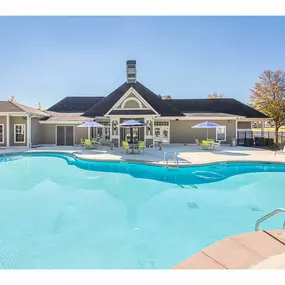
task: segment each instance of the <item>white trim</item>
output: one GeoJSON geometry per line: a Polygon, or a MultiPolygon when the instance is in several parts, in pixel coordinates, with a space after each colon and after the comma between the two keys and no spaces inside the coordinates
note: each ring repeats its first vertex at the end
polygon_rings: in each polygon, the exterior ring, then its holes
{"type": "Polygon", "coordinates": [[[200,120],[204,121],[221,120],[236,120],[240,118],[236,117],[204,117],[206,116],[198,117],[166,117],[162,116],[158,118],[160,119],[158,120],[188,120],[193,121],[197,120],[202,121],[200,120]]]}
{"type": "Polygon", "coordinates": [[[39,121],[40,124],[48,124],[61,125],[59,124],[68,125],[66,126],[71,125],[79,125],[84,123],[84,121],[39,121]]]}
{"type": "Polygon", "coordinates": [[[217,128],[216,129],[216,141],[221,141],[222,142],[226,141],[227,139],[227,135],[226,137],[227,131],[227,130],[226,126],[221,126],[217,128]],[[225,139],[223,140],[218,139],[220,140],[218,140],[217,135],[218,135],[217,130],[220,128],[224,128],[225,130],[225,134],[224,135],[225,139]]]}
{"type": "Polygon", "coordinates": [[[143,106],[140,100],[137,99],[139,98],[133,97],[128,97],[130,98],[126,98],[122,103],[122,104],[121,108],[117,108],[120,109],[145,109],[147,108],[143,108],[143,106]],[[140,108],[125,108],[125,104],[130,101],[134,101],[138,103],[139,107],[140,108]]]}
{"type": "Polygon", "coordinates": [[[2,141],[0,141],[0,144],[4,144],[5,140],[5,135],[4,124],[0,124],[1,127],[2,125],[2,141]]]}
{"type": "Polygon", "coordinates": [[[23,144],[25,143],[26,135],[26,128],[25,126],[27,125],[23,124],[14,124],[14,143],[17,144],[23,144]],[[16,128],[17,126],[21,126],[23,127],[23,131],[24,139],[23,141],[19,142],[16,141],[16,128]]]}
{"type": "MultiPolygon", "coordinates": [[[[115,109],[132,93],[147,107],[153,111],[154,111],[155,114],[159,115],[159,113],[154,109],[153,108],[149,103],[145,101],[143,97],[132,87],[130,87],[126,93],[115,103],[112,107],[104,116],[110,115],[109,114],[110,112],[115,109]]],[[[146,109],[145,107],[144,109],[146,109]]]]}
{"type": "Polygon", "coordinates": [[[117,115],[117,114],[115,115],[108,115],[108,116],[106,115],[105,119],[108,118],[110,118],[110,120],[117,118],[118,118],[119,115],[119,119],[120,118],[144,118],[148,117],[152,118],[156,115],[150,114],[152,115],[143,115],[145,114],[137,115],[123,115],[125,114],[117,115]]]}
{"type": "Polygon", "coordinates": [[[236,135],[235,136],[236,140],[238,136],[238,120],[235,120],[235,129],[236,127],[235,131],[236,135]]]}
{"type": "Polygon", "coordinates": [[[27,116],[27,147],[31,147],[31,140],[32,130],[31,121],[31,117],[29,116],[27,116]]]}
{"type": "Polygon", "coordinates": [[[6,134],[6,147],[9,147],[10,145],[10,117],[8,114],[6,120],[7,123],[6,128],[7,128],[6,131],[7,129],[6,134]]]}

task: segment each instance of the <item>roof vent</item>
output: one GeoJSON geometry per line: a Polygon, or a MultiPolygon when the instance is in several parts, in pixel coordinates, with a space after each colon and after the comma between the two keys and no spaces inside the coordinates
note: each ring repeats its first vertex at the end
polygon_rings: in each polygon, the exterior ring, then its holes
{"type": "Polygon", "coordinates": [[[134,60],[128,60],[126,63],[127,80],[127,83],[135,83],[136,81],[136,61],[134,60]]]}

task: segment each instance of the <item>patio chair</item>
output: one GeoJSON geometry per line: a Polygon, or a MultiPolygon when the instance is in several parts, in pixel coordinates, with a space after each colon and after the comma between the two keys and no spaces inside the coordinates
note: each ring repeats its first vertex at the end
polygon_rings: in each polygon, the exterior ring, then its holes
{"type": "Polygon", "coordinates": [[[197,139],[195,139],[196,145],[200,146],[198,145],[200,145],[200,141],[197,139]]]}
{"type": "Polygon", "coordinates": [[[91,141],[92,147],[93,145],[96,149],[98,145],[99,144],[100,144],[99,140],[98,142],[96,138],[92,138],[91,141]]]}
{"type": "Polygon", "coordinates": [[[91,148],[92,146],[91,140],[89,139],[85,139],[85,145],[84,143],[85,147],[86,148],[91,148]]]}
{"type": "Polygon", "coordinates": [[[122,141],[122,150],[125,150],[126,153],[129,153],[129,146],[128,142],[124,141],[122,141]]]}
{"type": "Polygon", "coordinates": [[[83,138],[80,138],[80,144],[83,148],[85,143],[83,138]]]}
{"type": "Polygon", "coordinates": [[[142,150],[144,154],[145,148],[145,142],[143,141],[139,141],[139,143],[138,150],[140,154],[141,150],[142,150]]]}
{"type": "Polygon", "coordinates": [[[202,140],[202,149],[210,149],[210,142],[207,140],[202,140]]]}
{"type": "Polygon", "coordinates": [[[213,143],[213,147],[214,151],[217,147],[220,147],[220,141],[216,142],[213,143]]]}

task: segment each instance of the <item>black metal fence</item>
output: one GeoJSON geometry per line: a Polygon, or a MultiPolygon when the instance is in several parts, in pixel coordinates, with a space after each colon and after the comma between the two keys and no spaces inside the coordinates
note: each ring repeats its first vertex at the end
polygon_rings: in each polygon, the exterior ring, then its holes
{"type": "MultiPolygon", "coordinates": [[[[260,147],[270,147],[276,142],[275,133],[276,132],[265,132],[249,130],[238,130],[237,135],[237,145],[242,146],[254,147],[252,146],[260,147]]],[[[283,146],[285,143],[285,132],[278,132],[278,143],[281,143],[283,146]]]]}

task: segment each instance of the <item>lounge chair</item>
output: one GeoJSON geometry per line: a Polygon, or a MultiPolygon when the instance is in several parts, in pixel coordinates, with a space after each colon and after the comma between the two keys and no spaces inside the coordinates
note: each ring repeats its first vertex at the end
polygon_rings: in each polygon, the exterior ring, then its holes
{"type": "Polygon", "coordinates": [[[83,138],[80,138],[80,144],[83,148],[85,143],[83,138]]]}
{"type": "Polygon", "coordinates": [[[85,139],[85,145],[84,143],[85,147],[86,148],[91,148],[92,146],[91,140],[89,139],[85,139]]]}
{"type": "Polygon", "coordinates": [[[124,141],[122,141],[122,150],[125,150],[126,153],[129,153],[129,146],[128,142],[124,141]]]}
{"type": "Polygon", "coordinates": [[[197,139],[195,139],[196,145],[200,146],[198,145],[200,145],[200,141],[197,139]]]}
{"type": "Polygon", "coordinates": [[[139,143],[138,150],[139,154],[141,151],[142,150],[144,154],[145,148],[145,142],[144,141],[140,141],[139,143]]]}

